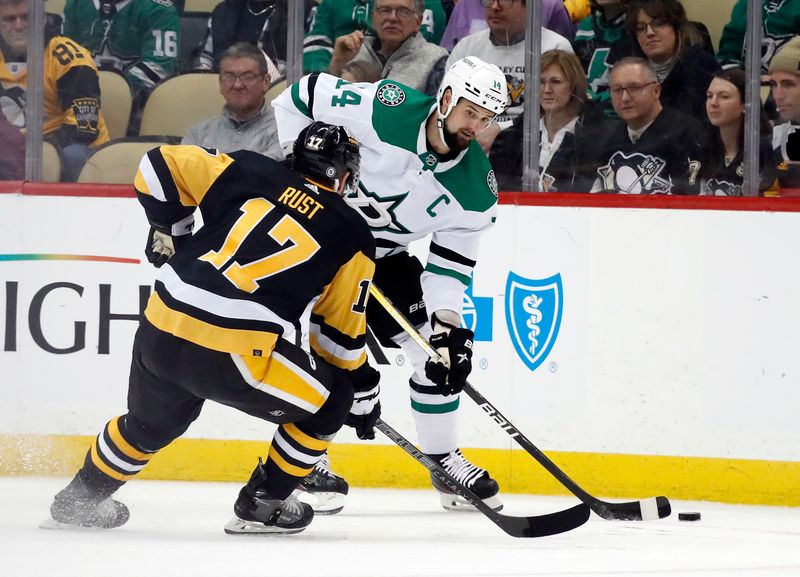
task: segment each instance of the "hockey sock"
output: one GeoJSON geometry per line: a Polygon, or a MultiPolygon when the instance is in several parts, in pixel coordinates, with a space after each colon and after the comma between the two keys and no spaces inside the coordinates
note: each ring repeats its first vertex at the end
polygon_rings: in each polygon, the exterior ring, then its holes
{"type": "Polygon", "coordinates": [[[286,499],[292,492],[313,469],[329,445],[334,435],[320,437],[312,433],[301,430],[301,425],[290,423],[279,426],[273,438],[265,465],[266,473],[266,479],[260,487],[274,499],[286,499]]]}
{"type": "Polygon", "coordinates": [[[107,423],[103,431],[98,435],[87,453],[82,469],[78,473],[86,485],[103,497],[109,496],[126,482],[136,476],[145,466],[156,452],[139,448],[124,431],[124,417],[116,417],[107,423]]]}

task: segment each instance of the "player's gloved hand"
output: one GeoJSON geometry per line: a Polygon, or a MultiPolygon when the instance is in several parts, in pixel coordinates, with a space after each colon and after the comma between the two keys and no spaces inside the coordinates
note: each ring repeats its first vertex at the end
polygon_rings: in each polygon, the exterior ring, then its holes
{"type": "Polygon", "coordinates": [[[472,360],[474,334],[471,330],[459,327],[455,323],[457,319],[457,315],[451,311],[438,311],[432,315],[433,334],[428,341],[438,354],[440,358],[430,358],[425,365],[425,373],[430,380],[441,387],[446,395],[456,394],[461,391],[472,369],[472,360]]]}
{"type": "Polygon", "coordinates": [[[381,408],[379,398],[380,389],[379,385],[380,373],[365,363],[350,376],[354,389],[354,399],[349,413],[344,424],[354,428],[359,439],[366,440],[371,440],[375,438],[374,427],[381,413],[381,408]]]}
{"type": "Polygon", "coordinates": [[[159,268],[171,258],[176,253],[176,247],[179,243],[177,237],[174,237],[151,226],[148,237],[148,240],[145,249],[145,253],[147,260],[157,268],[159,268]]]}

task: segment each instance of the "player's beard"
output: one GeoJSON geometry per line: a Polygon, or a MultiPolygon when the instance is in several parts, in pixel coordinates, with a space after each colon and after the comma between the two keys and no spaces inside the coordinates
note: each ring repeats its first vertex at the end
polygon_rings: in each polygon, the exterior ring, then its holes
{"type": "Polygon", "coordinates": [[[458,132],[452,132],[448,127],[446,121],[443,130],[445,143],[451,152],[460,152],[464,150],[469,146],[471,139],[468,139],[458,132]]]}

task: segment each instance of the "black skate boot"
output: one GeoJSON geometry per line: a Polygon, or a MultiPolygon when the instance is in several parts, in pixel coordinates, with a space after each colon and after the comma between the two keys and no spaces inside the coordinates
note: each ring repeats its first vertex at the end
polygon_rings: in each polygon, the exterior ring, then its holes
{"type": "Polygon", "coordinates": [[[345,498],[349,490],[349,486],[345,479],[333,473],[330,468],[327,451],[316,465],[314,470],[304,478],[296,493],[301,502],[309,503],[316,514],[325,515],[334,515],[343,509],[345,498]]]}
{"type": "Polygon", "coordinates": [[[56,495],[50,509],[52,519],[44,522],[40,527],[48,529],[75,528],[86,528],[109,529],[118,527],[126,523],[130,517],[128,508],[122,503],[111,498],[99,496],[88,488],[78,474],[65,488],[56,495]]]}
{"type": "Polygon", "coordinates": [[[247,485],[241,489],[239,496],[234,505],[234,512],[236,516],[225,525],[225,532],[229,534],[249,534],[278,533],[289,534],[302,532],[311,522],[314,515],[312,506],[300,502],[293,494],[282,500],[273,498],[261,488],[266,478],[265,468],[259,458],[259,465],[253,473],[247,485]]]}
{"type": "MultiPolygon", "coordinates": [[[[501,510],[503,505],[498,495],[499,487],[496,481],[492,479],[487,471],[470,463],[463,455],[459,448],[447,454],[429,454],[431,458],[436,460],[444,469],[450,475],[473,492],[495,511],[501,510]]],[[[431,479],[434,487],[439,493],[442,506],[445,510],[466,511],[476,511],[475,507],[458,495],[454,493],[431,474],[431,479]]]]}

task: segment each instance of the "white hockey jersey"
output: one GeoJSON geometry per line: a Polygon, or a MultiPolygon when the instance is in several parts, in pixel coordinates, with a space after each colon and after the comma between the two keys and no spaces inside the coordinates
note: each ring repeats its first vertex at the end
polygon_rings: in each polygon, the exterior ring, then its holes
{"type": "Polygon", "coordinates": [[[427,309],[432,312],[445,309],[461,312],[464,289],[468,286],[476,260],[480,235],[495,221],[497,198],[497,182],[489,162],[479,145],[473,142],[453,160],[443,161],[428,147],[425,124],[436,105],[435,99],[392,80],[384,80],[374,84],[362,83],[353,84],[326,74],[311,74],[289,87],[273,101],[281,146],[288,153],[296,137],[303,128],[315,120],[348,127],[361,144],[360,191],[345,200],[360,211],[369,225],[376,240],[376,257],[380,258],[406,250],[410,242],[432,234],[428,259],[421,281],[427,309]]]}

